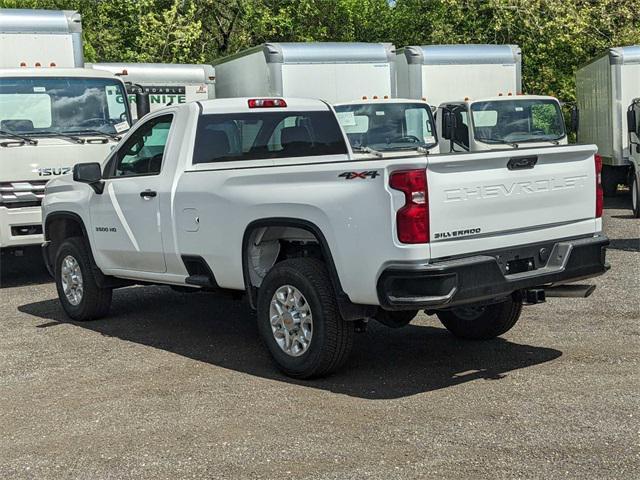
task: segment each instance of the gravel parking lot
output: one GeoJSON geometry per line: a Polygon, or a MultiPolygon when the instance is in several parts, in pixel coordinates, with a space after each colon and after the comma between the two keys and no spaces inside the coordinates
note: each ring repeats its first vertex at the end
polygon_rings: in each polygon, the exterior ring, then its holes
{"type": "Polygon", "coordinates": [[[196,478],[456,478],[640,478],[640,221],[632,219],[627,197],[621,195],[607,202],[605,229],[612,241],[608,256],[613,270],[594,281],[599,287],[588,300],[554,299],[543,305],[527,307],[518,325],[503,338],[488,342],[465,342],[452,338],[434,317],[421,315],[408,327],[394,331],[373,323],[357,340],[351,360],[340,373],[320,381],[296,382],[277,373],[259,342],[256,328],[244,303],[207,294],[181,294],[164,287],[134,287],[116,291],[110,319],[79,324],[66,320],[37,251],[18,257],[2,256],[0,362],[0,477],[45,479],[196,478]]]}

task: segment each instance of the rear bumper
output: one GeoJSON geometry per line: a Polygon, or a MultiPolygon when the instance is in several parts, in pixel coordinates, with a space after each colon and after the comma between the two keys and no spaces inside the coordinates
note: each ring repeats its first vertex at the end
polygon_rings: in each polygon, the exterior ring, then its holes
{"type": "Polygon", "coordinates": [[[518,290],[566,283],[600,275],[609,268],[605,261],[605,248],[610,242],[605,235],[592,237],[536,244],[509,249],[492,251],[470,257],[456,258],[428,264],[400,264],[388,266],[381,275],[376,286],[380,305],[387,310],[427,309],[447,308],[458,305],[486,301],[506,296],[518,290]],[[530,270],[513,273],[513,265],[523,265],[523,260],[530,270]]]}
{"type": "Polygon", "coordinates": [[[43,242],[41,209],[38,205],[33,207],[13,208],[0,207],[0,248],[17,247],[31,245],[39,245],[43,242]]]}

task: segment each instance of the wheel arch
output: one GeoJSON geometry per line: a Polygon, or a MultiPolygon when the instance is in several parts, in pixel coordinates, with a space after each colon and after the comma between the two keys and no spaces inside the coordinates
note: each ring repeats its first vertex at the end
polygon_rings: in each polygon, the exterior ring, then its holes
{"type": "Polygon", "coordinates": [[[334,288],[338,296],[348,299],[347,295],[342,288],[340,280],[329,245],[322,231],[316,224],[304,219],[287,217],[271,217],[255,220],[249,223],[245,229],[242,242],[242,266],[245,288],[248,294],[251,306],[255,308],[257,295],[257,289],[252,284],[249,271],[248,252],[249,242],[251,237],[255,231],[262,228],[281,227],[297,228],[305,231],[311,234],[317,241],[324,259],[334,288]]]}

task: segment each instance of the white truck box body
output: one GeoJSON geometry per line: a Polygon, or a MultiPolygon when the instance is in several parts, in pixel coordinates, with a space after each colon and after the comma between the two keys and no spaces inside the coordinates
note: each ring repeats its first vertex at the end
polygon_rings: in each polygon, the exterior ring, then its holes
{"type": "MultiPolygon", "coordinates": [[[[147,63],[95,63],[86,65],[92,69],[107,71],[119,76],[125,82],[142,86],[149,93],[151,112],[170,103],[177,104],[200,100],[206,100],[215,98],[215,70],[212,65],[202,64],[169,64],[147,63]]],[[[137,88],[133,85],[127,85],[132,113],[135,119],[135,95],[137,88]]]]}
{"type": "Polygon", "coordinates": [[[517,45],[428,45],[424,46],[408,46],[397,50],[397,95],[402,98],[424,99],[433,106],[437,106],[446,101],[468,98],[472,100],[499,95],[516,94],[521,93],[521,51],[517,45]]]}
{"type": "Polygon", "coordinates": [[[267,43],[222,59],[214,64],[216,71],[216,97],[227,98],[246,96],[286,96],[320,98],[330,103],[351,101],[364,97],[396,97],[394,45],[382,43],[351,43],[327,42],[323,43],[267,43]]]}
{"type": "Polygon", "coordinates": [[[82,39],[82,30],[81,17],[78,12],[67,10],[0,9],[0,68],[16,68],[21,66],[34,67],[38,62],[43,67],[49,67],[52,63],[57,67],[82,67],[84,63],[82,39]]]}
{"type": "Polygon", "coordinates": [[[604,54],[578,70],[576,74],[576,91],[579,116],[578,139],[579,143],[594,143],[598,145],[599,152],[605,164],[616,166],[628,164],[630,155],[626,113],[634,98],[640,96],[640,45],[610,49],[604,54]]]}

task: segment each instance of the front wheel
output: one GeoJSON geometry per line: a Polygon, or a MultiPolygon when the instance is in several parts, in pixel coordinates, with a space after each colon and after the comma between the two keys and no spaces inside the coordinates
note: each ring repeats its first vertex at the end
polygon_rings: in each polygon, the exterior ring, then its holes
{"type": "Polygon", "coordinates": [[[505,333],[511,329],[519,319],[522,308],[522,300],[519,294],[514,294],[505,300],[494,304],[478,306],[472,305],[459,307],[437,313],[438,317],[444,326],[456,337],[467,339],[480,340],[492,339],[505,333]]]}
{"type": "Polygon", "coordinates": [[[89,251],[82,238],[75,237],[65,240],[57,251],[54,268],[56,285],[59,298],[63,308],[68,316],[73,320],[82,321],[97,319],[103,317],[108,313],[112,298],[112,289],[100,287],[97,283],[93,270],[89,251]]]}
{"type": "Polygon", "coordinates": [[[326,268],[321,261],[310,258],[297,258],[286,260],[276,264],[269,272],[263,281],[258,293],[257,314],[258,328],[262,338],[279,368],[287,375],[296,378],[307,378],[324,376],[338,369],[347,359],[353,343],[354,327],[353,322],[346,322],[340,315],[333,287],[326,268]]]}
{"type": "Polygon", "coordinates": [[[633,214],[635,218],[640,218],[640,184],[638,181],[638,177],[634,171],[631,189],[632,199],[632,204],[633,214]]]}

